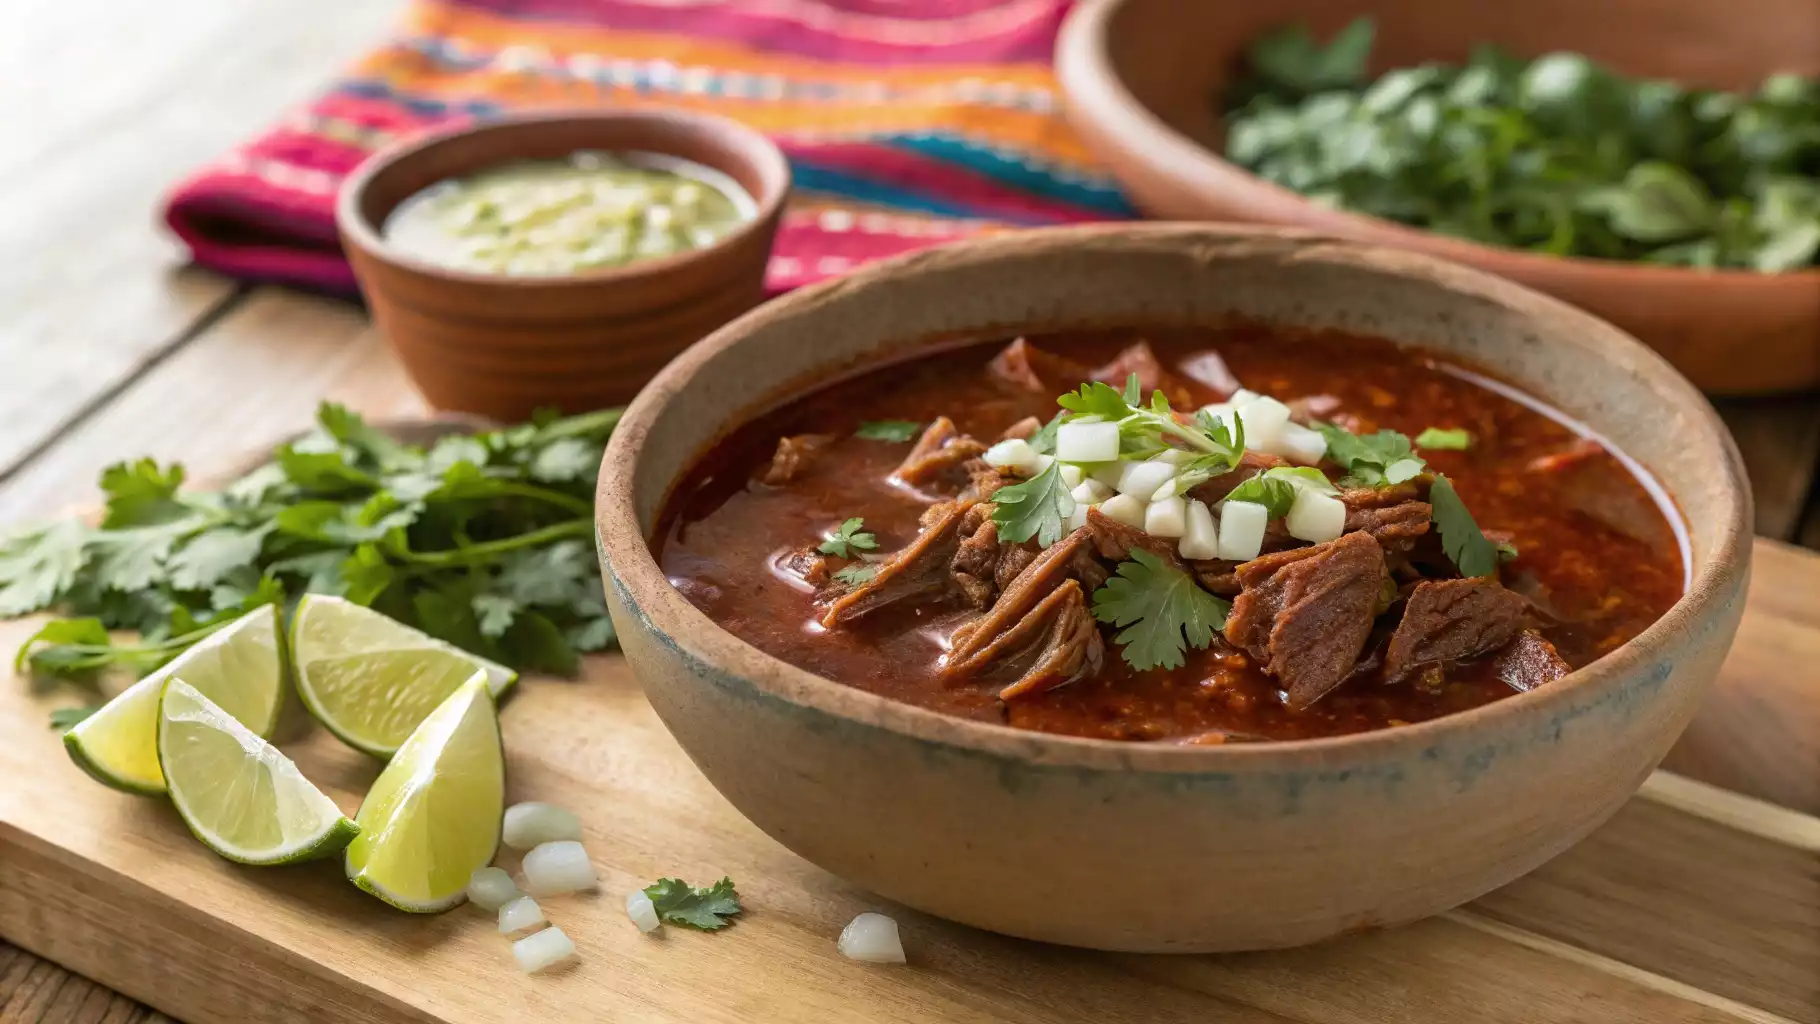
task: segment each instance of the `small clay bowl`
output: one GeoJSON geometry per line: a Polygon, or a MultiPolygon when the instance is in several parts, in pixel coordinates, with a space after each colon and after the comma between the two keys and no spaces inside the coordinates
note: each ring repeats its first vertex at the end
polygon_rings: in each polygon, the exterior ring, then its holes
{"type": "Polygon", "coordinates": [[[1271,28],[1300,23],[1325,39],[1355,18],[1371,14],[1377,25],[1374,72],[1433,60],[1462,62],[1477,43],[1493,43],[1521,56],[1572,49],[1626,73],[1731,89],[1754,89],[1772,71],[1820,73],[1820,23],[1811,0],[1751,0],[1741,5],[1695,0],[1528,0],[1518,3],[1462,3],[1457,0],[1281,0],[1271,3],[1183,3],[1176,0],[1092,0],[1072,10],[1058,40],[1056,66],[1070,121],[1145,213],[1158,218],[1272,223],[1430,253],[1497,273],[1583,307],[1642,338],[1704,390],[1732,395],[1820,387],[1820,269],[1770,275],[1738,270],[1706,271],[1591,259],[1561,258],[1478,244],[1316,204],[1222,159],[1223,133],[1215,103],[1252,41],[1271,28]]]}
{"type": "Polygon", "coordinates": [[[1115,225],[1005,235],[912,255],[771,301],[692,348],[658,376],[628,410],[604,455],[596,511],[607,597],[623,648],[657,713],[710,781],[759,828],[806,859],[891,899],[955,921],[1028,938],[1121,951],[1214,951],[1288,946],[1427,916],[1470,900],[1533,869],[1594,829],[1632,794],[1687,724],[1728,649],[1744,606],[1751,506],[1737,452],[1706,400],[1657,355],[1612,326],[1532,290],[1428,256],[1268,229],[1183,225],[1115,225]],[[1189,746],[1078,739],[944,716],[828,680],[769,656],[724,631],[673,587],[651,553],[652,529],[667,496],[696,458],[753,413],[855,366],[898,359],[957,338],[993,339],[1041,329],[1216,323],[1235,315],[1293,327],[1332,327],[1411,342],[1479,364],[1583,421],[1648,468],[1685,516],[1690,586],[1685,596],[1635,640],[1554,684],[1451,717],[1360,735],[1308,741],[1189,746]]]}
{"type": "Polygon", "coordinates": [[[345,182],[337,200],[337,225],[369,308],[414,381],[432,405],[514,422],[545,406],[575,412],[627,402],[672,356],[762,300],[766,264],[791,180],[786,159],[766,137],[731,120],[692,112],[649,110],[590,110],[522,115],[441,130],[398,143],[367,159],[345,182]],[[656,153],[683,158],[721,172],[739,184],[757,204],[755,218],[713,246],[672,256],[558,277],[515,277],[448,269],[393,251],[379,234],[385,218],[405,199],[432,184],[519,160],[565,157],[582,150],[656,153]]]}

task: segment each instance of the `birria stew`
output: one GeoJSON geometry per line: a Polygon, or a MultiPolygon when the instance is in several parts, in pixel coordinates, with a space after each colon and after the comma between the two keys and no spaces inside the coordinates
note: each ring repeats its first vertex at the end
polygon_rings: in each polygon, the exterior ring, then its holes
{"type": "Polygon", "coordinates": [[[1046,732],[1111,739],[1198,743],[1314,738],[1398,726],[1472,708],[1551,683],[1633,638],[1679,599],[1685,583],[1679,532],[1633,465],[1522,394],[1471,369],[1380,339],[1249,326],[1065,334],[955,347],[830,383],[736,429],[689,471],[661,516],[654,545],[668,578],[695,605],[732,634],[785,661],[847,685],[942,712],[1046,732]]]}

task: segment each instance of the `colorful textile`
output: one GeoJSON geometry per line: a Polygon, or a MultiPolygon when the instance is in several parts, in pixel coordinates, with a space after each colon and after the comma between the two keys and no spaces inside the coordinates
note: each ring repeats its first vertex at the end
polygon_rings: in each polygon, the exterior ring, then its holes
{"type": "Polygon", "coordinates": [[[340,180],[371,151],[397,137],[454,119],[543,107],[662,105],[722,113],[771,134],[791,159],[798,194],[784,220],[770,269],[770,287],[779,291],[845,271],[864,261],[1006,227],[1054,224],[1131,216],[1126,200],[1066,126],[1048,61],[1068,0],[419,0],[400,36],[364,60],[327,94],[279,126],[202,170],[170,196],[166,219],[201,264],[237,277],[348,293],[355,283],[335,239],[333,203],[340,180]]]}

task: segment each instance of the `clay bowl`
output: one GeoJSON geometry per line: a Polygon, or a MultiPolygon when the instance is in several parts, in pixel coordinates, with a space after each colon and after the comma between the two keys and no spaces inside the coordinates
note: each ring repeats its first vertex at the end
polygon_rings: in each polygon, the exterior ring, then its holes
{"type": "Polygon", "coordinates": [[[1462,61],[1476,43],[1490,42],[1522,55],[1576,49],[1623,72],[1726,88],[1754,88],[1769,71],[1820,73],[1820,25],[1810,0],[1751,0],[1719,5],[1697,0],[1622,0],[1593,4],[1570,0],[1483,4],[1436,0],[1282,0],[1270,4],[1180,3],[1173,0],[1093,0],[1074,9],[1059,36],[1056,64],[1070,119],[1091,149],[1105,161],[1143,211],[1158,218],[1271,223],[1309,228],[1334,236],[1419,250],[1491,271],[1577,304],[1645,340],[1705,391],[1736,394],[1820,387],[1820,270],[1769,276],[1742,271],[1703,271],[1541,255],[1485,246],[1315,205],[1220,158],[1223,142],[1214,103],[1250,42],[1269,28],[1303,22],[1324,39],[1359,15],[1375,15],[1378,31],[1374,71],[1431,60],[1462,61]]]}
{"type": "Polygon", "coordinates": [[[513,421],[545,406],[575,412],[626,402],[676,353],[763,300],[764,271],[791,178],[785,159],[770,141],[733,121],[698,113],[652,110],[592,110],[526,115],[451,128],[401,142],[373,156],[346,179],[337,202],[337,224],[368,306],[419,389],[433,406],[513,421]],[[512,277],[445,269],[395,252],[382,241],[378,228],[398,203],[431,184],[516,160],[563,157],[580,150],[639,151],[677,156],[720,171],[736,181],[758,205],[754,220],[711,247],[667,257],[560,277],[512,277]]]}
{"type": "Polygon", "coordinates": [[[635,400],[605,453],[596,507],[608,601],[624,650],[660,717],[711,782],[763,831],[812,862],[903,904],[984,929],[1066,944],[1129,951],[1225,951],[1290,946],[1423,917],[1463,903],[1536,867],[1592,830],[1632,794],[1685,726],[1728,649],[1744,605],[1751,506],[1735,446],[1703,397],[1657,355],[1609,324],[1525,288],[1428,256],[1268,229],[1183,225],[1116,225],[1005,235],[909,256],[775,300],[717,332],[674,362],[635,400]],[[1236,314],[1270,323],[1384,335],[1471,360],[1581,419],[1651,469],[1685,515],[1692,565],[1689,593],[1635,641],[1552,686],[1429,723],[1337,739],[1192,747],[1066,738],[946,717],[829,681],[769,656],[726,633],[672,587],[650,553],[654,519],[684,469],[735,425],[818,380],[958,339],[985,340],[1043,328],[1215,323],[1236,314]]]}

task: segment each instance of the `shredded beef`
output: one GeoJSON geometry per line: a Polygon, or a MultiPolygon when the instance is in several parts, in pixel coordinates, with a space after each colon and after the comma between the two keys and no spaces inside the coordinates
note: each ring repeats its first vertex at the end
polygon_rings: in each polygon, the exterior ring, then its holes
{"type": "Polygon", "coordinates": [[[1498,654],[1493,664],[1494,671],[1498,678],[1514,689],[1525,692],[1562,678],[1572,670],[1551,643],[1534,630],[1523,630],[1511,639],[1498,654]]]}
{"type": "Polygon", "coordinates": [[[1142,530],[1128,525],[1103,514],[1099,509],[1089,507],[1087,514],[1087,521],[1084,528],[1092,540],[1094,548],[1101,557],[1116,563],[1128,560],[1132,548],[1141,548],[1163,560],[1167,564],[1179,569],[1184,568],[1176,552],[1176,544],[1173,540],[1153,536],[1142,530]]]}
{"type": "Polygon", "coordinates": [[[1344,530],[1348,532],[1361,531],[1371,534],[1387,552],[1405,554],[1412,550],[1420,537],[1429,532],[1432,518],[1432,506],[1425,502],[1410,499],[1387,505],[1375,500],[1379,492],[1363,490],[1349,490],[1341,493],[1341,501],[1348,507],[1344,530]]]}
{"type": "Polygon", "coordinates": [[[1521,628],[1528,601],[1487,578],[1432,580],[1417,584],[1405,603],[1403,616],[1391,638],[1385,657],[1383,680],[1396,683],[1421,666],[1446,663],[1475,657],[1503,647],[1521,628]]]}
{"type": "Polygon", "coordinates": [[[896,479],[913,487],[921,488],[946,483],[959,487],[966,479],[966,464],[983,454],[987,447],[968,435],[961,434],[951,420],[940,416],[926,428],[910,452],[892,475],[896,479]]]}
{"type": "Polygon", "coordinates": [[[1091,371],[1089,379],[1122,388],[1132,374],[1137,376],[1140,389],[1147,399],[1154,390],[1162,390],[1172,403],[1183,406],[1191,404],[1192,396],[1182,384],[1166,371],[1147,342],[1140,341],[1120,351],[1109,363],[1091,371]]]}
{"type": "Polygon", "coordinates": [[[1227,641],[1249,652],[1268,673],[1283,682],[1290,710],[1305,709],[1347,678],[1360,656],[1371,631],[1387,578],[1382,548],[1366,533],[1350,533],[1328,543],[1264,555],[1237,568],[1241,592],[1233,603],[1224,631],[1227,641]]]}
{"type": "Polygon", "coordinates": [[[1000,590],[1008,587],[1024,569],[1037,559],[1039,551],[1026,545],[1003,545],[1000,549],[997,562],[993,572],[994,582],[1000,590]]]}
{"type": "Polygon", "coordinates": [[[982,615],[960,626],[953,635],[943,674],[950,677],[961,677],[972,673],[977,666],[975,660],[997,637],[1010,629],[1065,580],[1072,578],[1075,556],[1088,547],[1089,541],[1085,529],[1076,531],[1038,554],[1004,587],[997,601],[982,615]]]}
{"type": "Polygon", "coordinates": [[[1202,586],[1210,592],[1223,597],[1231,597],[1237,595],[1241,589],[1236,570],[1241,563],[1228,560],[1208,559],[1190,561],[1187,566],[1202,586]]]}
{"type": "Polygon", "coordinates": [[[775,565],[778,570],[793,577],[818,590],[830,583],[831,571],[828,557],[812,547],[790,552],[776,560],[775,565]]]}
{"type": "Polygon", "coordinates": [[[934,597],[946,592],[953,583],[949,568],[961,544],[963,520],[976,505],[972,502],[954,501],[940,503],[930,510],[934,515],[925,514],[925,527],[916,540],[881,564],[878,573],[832,603],[821,620],[824,627],[830,628],[898,602],[934,597]]]}
{"type": "Polygon", "coordinates": [[[1034,416],[1029,416],[1014,423],[1003,431],[1000,436],[1000,440],[1027,440],[1043,427],[1042,421],[1034,416]]]}
{"type": "Polygon", "coordinates": [[[1007,701],[1053,689],[1098,671],[1104,658],[1104,645],[1079,580],[1065,579],[1023,616],[971,656],[961,674],[993,680],[1011,680],[999,692],[1000,699],[1007,701]]]}
{"type": "Polygon", "coordinates": [[[1067,358],[1038,349],[1023,338],[1018,338],[1001,351],[988,365],[988,376],[1013,389],[1048,395],[1058,394],[1060,389],[1071,389],[1087,378],[1088,368],[1067,358]]]}
{"type": "Polygon", "coordinates": [[[1285,403],[1289,409],[1291,420],[1302,425],[1309,425],[1316,421],[1328,420],[1342,405],[1341,399],[1331,394],[1319,394],[1292,399],[1285,403]]]}
{"type": "Polygon", "coordinates": [[[814,453],[825,447],[835,439],[832,435],[816,434],[806,434],[781,437],[771,463],[761,478],[765,484],[779,486],[793,481],[799,477],[807,467],[814,453]]]}
{"type": "Polygon", "coordinates": [[[952,577],[970,606],[976,609],[983,609],[989,606],[997,592],[996,571],[1001,558],[1002,546],[997,536],[997,524],[988,518],[962,540],[951,563],[952,577]]]}
{"type": "Polygon", "coordinates": [[[960,495],[982,501],[989,500],[1000,488],[1015,481],[1016,477],[975,458],[966,463],[962,468],[967,475],[969,482],[960,495]]]}

